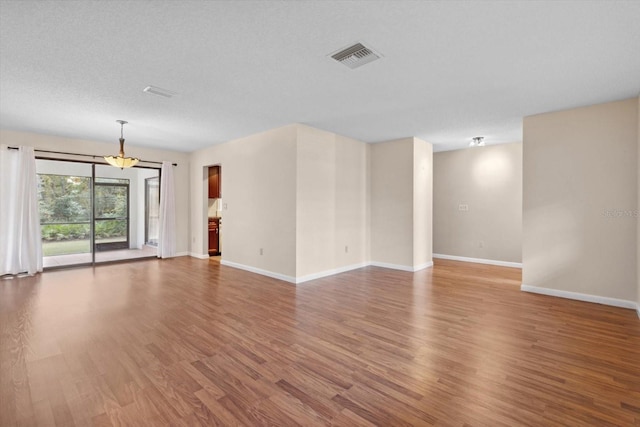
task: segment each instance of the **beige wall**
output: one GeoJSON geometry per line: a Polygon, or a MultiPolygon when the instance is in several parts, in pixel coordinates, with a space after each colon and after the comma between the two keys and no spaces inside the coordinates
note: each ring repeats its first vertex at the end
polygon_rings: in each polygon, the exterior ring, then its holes
{"type": "Polygon", "coordinates": [[[636,212],[637,218],[637,244],[636,269],[637,291],[637,305],[638,303],[637,312],[640,318],[640,97],[639,95],[637,108],[638,112],[637,123],[637,190],[637,208],[636,212]]]}
{"type": "Polygon", "coordinates": [[[437,254],[517,263],[521,263],[522,227],[522,143],[517,143],[505,144],[434,153],[434,225],[433,252],[437,254]],[[459,211],[459,204],[468,205],[469,211],[459,211]]]}
{"type": "Polygon", "coordinates": [[[374,144],[370,145],[371,225],[370,237],[371,245],[371,261],[408,267],[413,266],[413,165],[413,138],[405,138],[398,140],[374,144]]]}
{"type": "Polygon", "coordinates": [[[206,167],[218,164],[222,166],[222,197],[223,203],[221,232],[223,261],[272,273],[288,280],[303,279],[307,276],[365,263],[368,259],[367,185],[367,144],[328,132],[302,125],[294,124],[203,149],[192,154],[192,237],[195,254],[204,257],[207,252],[206,226],[207,208],[207,182],[206,167]]]}
{"type": "Polygon", "coordinates": [[[198,150],[191,154],[191,226],[192,251],[195,255],[206,256],[208,248],[207,233],[207,214],[208,206],[207,167],[213,165],[221,165],[222,221],[221,227],[222,253],[223,260],[290,277],[296,277],[296,150],[297,125],[291,125],[198,150]]]}
{"type": "MultiPolygon", "coordinates": [[[[176,197],[176,225],[177,229],[176,248],[178,254],[187,254],[189,250],[189,167],[189,155],[185,153],[139,147],[127,143],[126,148],[126,155],[152,161],[170,161],[178,164],[174,170],[176,197]]],[[[20,145],[31,146],[37,149],[78,153],[102,156],[116,153],[119,147],[116,139],[113,143],[107,143],[85,140],[74,139],[34,133],[0,130],[0,143],[12,146],[20,145]]],[[[55,158],[72,158],[74,157],[55,154],[55,158]]],[[[74,158],[83,160],[80,156],[74,158]]]]}
{"type": "Polygon", "coordinates": [[[368,226],[366,218],[367,200],[367,144],[359,141],[303,125],[297,125],[297,136],[296,245],[296,274],[298,278],[310,275],[365,263],[367,262],[368,226]]]}
{"type": "Polygon", "coordinates": [[[433,248],[433,152],[432,145],[418,138],[414,138],[413,157],[413,169],[414,173],[413,192],[413,201],[414,205],[413,220],[413,264],[414,268],[427,265],[432,262],[433,248]]]}
{"type": "Polygon", "coordinates": [[[421,268],[432,262],[432,249],[431,245],[432,227],[432,147],[430,143],[412,137],[370,145],[370,258],[373,263],[407,269],[421,268]]]}
{"type": "Polygon", "coordinates": [[[637,183],[638,159],[637,155],[638,99],[627,100],[532,116],[524,118],[523,175],[524,179],[523,218],[523,281],[525,285],[633,301],[637,298],[636,279],[637,219],[627,213],[635,211],[638,202],[637,183]]]}

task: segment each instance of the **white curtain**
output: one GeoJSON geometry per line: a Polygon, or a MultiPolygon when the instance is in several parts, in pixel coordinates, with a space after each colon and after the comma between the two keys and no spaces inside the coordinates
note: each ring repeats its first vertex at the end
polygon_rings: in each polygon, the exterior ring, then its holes
{"type": "Polygon", "coordinates": [[[0,275],[26,273],[32,275],[43,270],[41,231],[38,207],[38,185],[34,152],[33,148],[21,146],[18,150],[10,149],[6,146],[0,146],[0,275]]]}
{"type": "Polygon", "coordinates": [[[159,231],[159,235],[158,250],[157,254],[158,258],[167,258],[174,257],[176,253],[175,206],[174,181],[173,166],[171,162],[166,161],[162,163],[160,190],[159,231]]]}

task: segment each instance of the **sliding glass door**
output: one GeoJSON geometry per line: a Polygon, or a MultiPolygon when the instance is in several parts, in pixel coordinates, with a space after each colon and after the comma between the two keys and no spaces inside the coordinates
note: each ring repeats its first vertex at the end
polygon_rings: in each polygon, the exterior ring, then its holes
{"type": "Polygon", "coordinates": [[[153,257],[157,255],[157,240],[159,197],[159,169],[133,168],[123,170],[104,165],[78,162],[37,159],[36,165],[39,181],[39,206],[41,221],[44,262],[44,268],[72,265],[89,264],[136,258],[153,257]]]}
{"type": "Polygon", "coordinates": [[[145,244],[155,247],[158,245],[159,231],[159,206],[160,198],[159,177],[146,178],[145,181],[145,244]]]}
{"type": "Polygon", "coordinates": [[[44,262],[44,267],[52,267],[68,265],[91,263],[92,259],[92,168],[90,164],[73,163],[53,161],[37,160],[38,186],[38,199],[41,227],[44,262]]]}
{"type": "Polygon", "coordinates": [[[130,244],[129,239],[129,179],[123,179],[101,178],[96,177],[95,181],[94,200],[94,217],[95,245],[96,251],[100,251],[120,249],[128,249],[130,244]]]}

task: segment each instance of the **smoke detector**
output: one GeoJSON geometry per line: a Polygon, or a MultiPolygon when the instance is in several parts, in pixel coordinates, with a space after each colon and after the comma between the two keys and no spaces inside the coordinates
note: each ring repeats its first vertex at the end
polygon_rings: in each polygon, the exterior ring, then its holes
{"type": "Polygon", "coordinates": [[[382,56],[360,43],[355,44],[330,55],[335,60],[352,69],[355,69],[378,59],[382,56]]]}

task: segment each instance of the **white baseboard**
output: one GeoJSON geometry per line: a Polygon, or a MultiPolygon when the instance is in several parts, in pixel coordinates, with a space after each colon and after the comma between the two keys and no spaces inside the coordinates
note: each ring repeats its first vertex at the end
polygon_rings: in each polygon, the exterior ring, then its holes
{"type": "Polygon", "coordinates": [[[433,267],[433,261],[429,261],[431,262],[424,263],[413,267],[413,272],[415,272],[428,268],[433,267]]]}
{"type": "Polygon", "coordinates": [[[409,272],[413,272],[413,267],[404,265],[399,265],[395,264],[372,261],[368,265],[372,266],[391,269],[404,271],[409,272]]]}
{"type": "Polygon", "coordinates": [[[398,270],[410,272],[414,272],[433,266],[433,261],[429,262],[416,266],[410,266],[393,264],[374,261],[370,261],[368,265],[385,268],[398,270]]]}
{"type": "Polygon", "coordinates": [[[466,262],[475,263],[486,264],[507,267],[518,268],[522,268],[522,263],[494,260],[474,258],[457,256],[441,254],[433,254],[433,258],[450,260],[466,262]]]}
{"type": "Polygon", "coordinates": [[[201,254],[193,252],[188,253],[189,256],[200,259],[208,259],[209,257],[209,255],[207,254],[201,254]]]}
{"type": "Polygon", "coordinates": [[[240,269],[295,284],[299,284],[313,280],[365,267],[370,265],[410,272],[415,272],[433,266],[433,262],[429,262],[415,267],[405,266],[393,264],[370,262],[359,263],[307,275],[296,278],[292,276],[285,275],[254,267],[225,260],[221,260],[220,264],[227,266],[240,269]]]}
{"type": "Polygon", "coordinates": [[[171,256],[167,256],[157,257],[159,259],[169,259],[183,256],[187,256],[190,254],[186,252],[184,253],[177,253],[171,256]]]}
{"type": "Polygon", "coordinates": [[[612,306],[637,310],[640,318],[640,308],[637,303],[632,301],[612,298],[594,295],[573,292],[547,288],[526,285],[522,283],[521,290],[527,292],[576,300],[612,306]]]}
{"type": "Polygon", "coordinates": [[[254,267],[233,262],[225,260],[221,260],[220,262],[222,266],[223,265],[243,270],[273,278],[285,281],[291,283],[296,284],[296,278],[291,276],[285,275],[254,267]]]}
{"type": "Polygon", "coordinates": [[[366,263],[359,263],[337,268],[307,275],[296,278],[295,284],[298,284],[317,279],[349,271],[365,267],[370,264],[366,263]]]}

